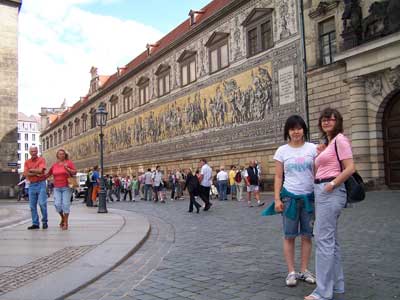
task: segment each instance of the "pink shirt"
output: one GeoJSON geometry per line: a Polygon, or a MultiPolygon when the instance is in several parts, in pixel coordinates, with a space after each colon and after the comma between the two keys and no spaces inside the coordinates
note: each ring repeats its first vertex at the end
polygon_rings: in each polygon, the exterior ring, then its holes
{"type": "MultiPolygon", "coordinates": [[[[52,166],[49,171],[48,175],[53,175],[54,181],[54,187],[66,187],[68,186],[68,182],[67,178],[71,176],[69,174],[66,170],[63,164],[57,162],[52,165],[52,166]]],[[[65,162],[67,166],[71,169],[75,170],[75,167],[71,160],[66,160],[65,162]]]]}
{"type": "Polygon", "coordinates": [[[319,154],[315,160],[315,166],[317,171],[315,178],[318,179],[324,179],[333,177],[337,177],[341,172],[340,167],[335,151],[335,139],[337,146],[337,152],[340,160],[353,159],[351,146],[349,140],[342,134],[338,134],[330,144],[319,154]]]}

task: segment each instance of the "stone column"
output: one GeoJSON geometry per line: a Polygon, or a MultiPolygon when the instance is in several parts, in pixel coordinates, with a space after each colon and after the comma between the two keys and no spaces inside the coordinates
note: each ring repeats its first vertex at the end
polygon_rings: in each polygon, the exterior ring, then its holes
{"type": "Polygon", "coordinates": [[[357,170],[366,182],[371,179],[370,143],[369,142],[370,138],[369,133],[368,106],[365,85],[365,79],[362,77],[354,77],[349,80],[350,94],[350,104],[351,126],[351,136],[353,155],[357,170]]]}

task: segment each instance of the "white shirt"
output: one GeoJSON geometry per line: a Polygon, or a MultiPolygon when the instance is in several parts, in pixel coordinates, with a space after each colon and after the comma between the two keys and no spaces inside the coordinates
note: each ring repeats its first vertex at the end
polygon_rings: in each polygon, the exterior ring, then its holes
{"type": "Polygon", "coordinates": [[[218,172],[217,176],[217,180],[220,181],[226,181],[228,180],[228,176],[227,172],[226,172],[222,170],[219,172],[218,172]]]}
{"type": "Polygon", "coordinates": [[[159,171],[155,171],[152,177],[152,178],[154,181],[154,186],[160,186],[160,185],[162,178],[162,173],[159,171]]]}
{"type": "Polygon", "coordinates": [[[152,176],[151,172],[147,171],[144,175],[144,180],[145,182],[143,183],[148,184],[152,184],[151,178],[152,180],[152,176]]]}
{"type": "Polygon", "coordinates": [[[297,148],[290,146],[287,144],[279,147],[274,155],[273,159],[282,163],[284,168],[284,180],[283,187],[290,192],[297,195],[306,194],[313,192],[314,172],[314,158],[317,156],[316,145],[307,142],[301,147],[297,148]]]}
{"type": "Polygon", "coordinates": [[[204,164],[201,169],[200,174],[204,176],[203,177],[202,180],[200,184],[205,187],[210,187],[212,183],[212,171],[211,166],[210,168],[208,164],[204,164]]]}

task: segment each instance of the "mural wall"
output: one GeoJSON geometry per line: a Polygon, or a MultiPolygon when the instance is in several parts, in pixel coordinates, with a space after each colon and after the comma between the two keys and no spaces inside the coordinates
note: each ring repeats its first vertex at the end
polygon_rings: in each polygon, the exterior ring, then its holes
{"type": "MultiPolygon", "coordinates": [[[[272,92],[272,66],[270,62],[257,67],[179,98],[174,101],[159,106],[136,116],[134,111],[132,117],[124,121],[107,127],[104,132],[105,136],[105,154],[147,144],[152,144],[203,131],[215,129],[221,129],[264,120],[271,114],[273,109],[272,92]]],[[[66,146],[70,152],[72,157],[83,158],[94,155],[99,150],[99,138],[97,133],[82,138],[72,142],[66,146]]]]}

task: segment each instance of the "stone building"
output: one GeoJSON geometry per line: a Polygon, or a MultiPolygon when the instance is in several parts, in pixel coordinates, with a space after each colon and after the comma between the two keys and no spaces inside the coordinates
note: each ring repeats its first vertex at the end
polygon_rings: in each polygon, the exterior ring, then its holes
{"type": "Polygon", "coordinates": [[[30,158],[29,151],[30,146],[37,146],[39,150],[39,155],[41,155],[40,132],[40,120],[39,116],[33,116],[35,115],[28,116],[23,113],[19,112],[18,115],[18,166],[19,164],[18,172],[19,174],[23,173],[25,161],[30,158]]]}
{"type": "Polygon", "coordinates": [[[17,165],[12,165],[17,163],[17,127],[18,97],[17,93],[18,89],[18,15],[21,4],[21,0],[1,0],[0,3],[0,94],[0,192],[0,199],[9,196],[9,187],[18,181],[17,165]]]}
{"type": "Polygon", "coordinates": [[[375,1],[371,0],[320,1],[316,0],[304,0],[305,35],[307,59],[308,106],[312,137],[318,141],[317,121],[320,111],[327,106],[335,107],[343,113],[346,133],[351,139],[357,168],[365,179],[372,185],[400,188],[400,24],[400,1],[396,0],[375,1]]]}
{"type": "Polygon", "coordinates": [[[55,160],[55,150],[60,147],[67,148],[79,168],[84,169],[99,163],[99,131],[95,123],[95,112],[100,104],[106,105],[109,117],[105,132],[105,169],[106,173],[129,174],[160,164],[166,172],[174,168],[198,167],[199,157],[207,157],[212,166],[236,164],[247,165],[250,158],[258,159],[262,165],[264,178],[272,178],[273,166],[271,159],[277,145],[283,143],[283,125],[289,115],[295,113],[305,116],[304,83],[299,16],[299,2],[294,0],[215,0],[200,10],[191,10],[187,19],[158,41],[149,41],[145,51],[110,76],[100,76],[95,66],[91,70],[91,81],[88,95],[76,103],[56,121],[42,132],[42,142],[46,159],[51,162],[55,160]]]}

